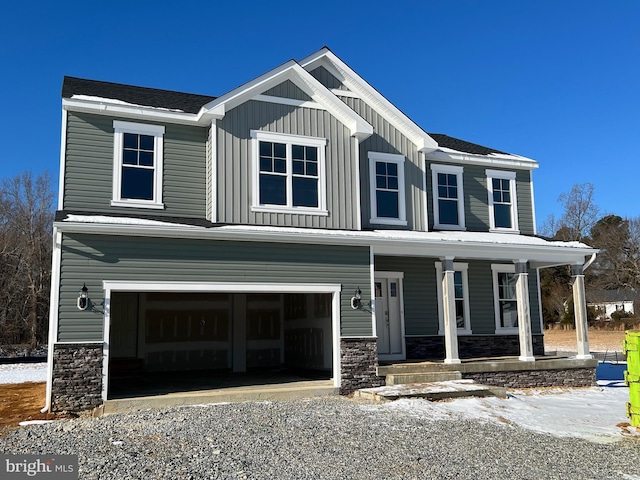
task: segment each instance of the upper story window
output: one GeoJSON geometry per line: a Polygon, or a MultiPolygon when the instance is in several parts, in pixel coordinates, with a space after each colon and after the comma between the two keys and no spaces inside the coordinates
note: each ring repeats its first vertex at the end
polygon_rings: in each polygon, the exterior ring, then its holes
{"type": "Polygon", "coordinates": [[[440,229],[465,230],[463,182],[463,167],[446,165],[431,165],[433,193],[434,215],[434,228],[440,229]]]}
{"type": "Polygon", "coordinates": [[[259,131],[251,131],[254,144],[254,164],[253,211],[287,211],[293,213],[306,213],[318,215],[327,215],[326,204],[325,150],[327,141],[323,138],[298,136],[259,131]]]}
{"type": "Polygon", "coordinates": [[[514,265],[492,265],[495,315],[496,327],[496,332],[509,333],[514,333],[518,331],[518,315],[516,291],[516,286],[517,278],[514,265]]]}
{"type": "Polygon", "coordinates": [[[113,197],[111,202],[111,206],[119,206],[153,208],[164,208],[162,201],[162,175],[164,126],[152,125],[118,121],[114,121],[113,197]]]}
{"type": "MultiPolygon", "coordinates": [[[[455,262],[454,265],[454,284],[455,306],[455,314],[458,334],[471,334],[469,299],[468,274],[468,264],[455,262]]],[[[441,262],[435,262],[437,280],[436,284],[438,299],[439,333],[440,335],[444,334],[444,315],[443,311],[444,305],[444,299],[442,287],[443,272],[441,262]]]]}
{"type": "Polygon", "coordinates": [[[404,165],[405,159],[403,155],[374,152],[369,152],[370,185],[371,213],[370,223],[397,225],[407,225],[406,217],[405,198],[404,165]]]}
{"type": "Polygon", "coordinates": [[[518,232],[518,219],[516,197],[516,176],[515,172],[509,172],[494,170],[486,170],[488,192],[490,225],[490,231],[503,232],[518,232]]]}

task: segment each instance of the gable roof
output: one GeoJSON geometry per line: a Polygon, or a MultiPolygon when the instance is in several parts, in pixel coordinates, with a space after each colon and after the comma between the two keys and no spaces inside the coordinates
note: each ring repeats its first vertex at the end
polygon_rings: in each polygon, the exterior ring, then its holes
{"type": "Polygon", "coordinates": [[[75,96],[95,97],[118,100],[134,105],[177,110],[188,113],[198,113],[203,106],[216,98],[212,96],[200,95],[153,88],[142,87],[117,83],[83,79],[75,77],[65,76],[63,80],[62,97],[71,99],[75,96]]]}

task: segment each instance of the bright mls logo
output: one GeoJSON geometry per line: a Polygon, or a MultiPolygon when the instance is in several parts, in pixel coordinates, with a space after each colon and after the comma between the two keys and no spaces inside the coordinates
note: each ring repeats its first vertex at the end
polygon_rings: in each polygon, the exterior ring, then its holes
{"type": "Polygon", "coordinates": [[[0,478],[8,480],[19,479],[32,479],[45,478],[49,480],[78,480],[78,455],[0,455],[0,478]]]}

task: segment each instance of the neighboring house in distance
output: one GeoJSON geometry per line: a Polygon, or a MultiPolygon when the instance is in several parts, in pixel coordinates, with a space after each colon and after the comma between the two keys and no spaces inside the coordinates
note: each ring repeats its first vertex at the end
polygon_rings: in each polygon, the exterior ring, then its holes
{"type": "Polygon", "coordinates": [[[597,318],[600,320],[611,320],[611,315],[617,311],[622,311],[631,314],[635,314],[634,304],[635,300],[638,296],[637,293],[631,290],[597,290],[599,291],[587,292],[587,302],[589,307],[593,307],[596,311],[597,318]]]}
{"type": "Polygon", "coordinates": [[[536,236],[532,177],[537,161],[440,134],[430,134],[420,128],[326,47],[298,62],[292,60],[219,97],[214,97],[65,77],[62,92],[62,135],[59,203],[55,221],[47,406],[55,410],[94,407],[116,394],[128,372],[143,371],[146,386],[172,372],[217,371],[229,376],[252,372],[258,377],[289,367],[310,376],[329,378],[342,393],[381,383],[376,371],[379,360],[434,359],[453,365],[468,357],[513,356],[531,364],[544,352],[538,268],[565,264],[573,266],[577,330],[585,333],[578,345],[579,358],[588,359],[583,269],[597,252],[581,243],[548,241],[536,236]]]}

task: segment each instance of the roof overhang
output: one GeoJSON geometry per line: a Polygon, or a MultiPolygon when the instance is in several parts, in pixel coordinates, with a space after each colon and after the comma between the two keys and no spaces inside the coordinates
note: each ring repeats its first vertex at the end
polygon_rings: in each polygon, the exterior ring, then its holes
{"type": "Polygon", "coordinates": [[[397,108],[332,52],[325,47],[317,52],[307,57],[299,62],[305,70],[310,71],[322,66],[345,85],[350,91],[355,93],[363,100],[386,119],[415,145],[419,151],[428,152],[435,150],[438,146],[437,142],[401,111],[397,108]]]}
{"type": "Polygon", "coordinates": [[[226,112],[252,99],[260,100],[259,96],[267,90],[287,80],[292,82],[346,126],[350,131],[351,135],[362,141],[373,133],[373,127],[337,97],[329,90],[293,60],[290,61],[225,94],[217,98],[203,107],[203,112],[207,112],[215,118],[223,118],[226,112]]]}
{"type": "Polygon", "coordinates": [[[491,167],[505,167],[529,170],[536,170],[539,166],[538,162],[529,158],[516,155],[495,153],[487,155],[472,154],[458,151],[449,148],[439,147],[438,150],[426,154],[427,160],[439,162],[452,163],[460,163],[491,167]]]}
{"type": "Polygon", "coordinates": [[[505,262],[526,261],[534,268],[571,264],[584,265],[598,250],[577,242],[564,242],[548,241],[538,237],[480,232],[424,232],[389,230],[357,231],[312,229],[288,227],[273,227],[230,225],[205,227],[123,217],[70,215],[63,221],[57,221],[54,225],[60,232],[65,233],[214,240],[267,242],[357,246],[371,248],[375,254],[397,256],[451,257],[505,262]]]}

